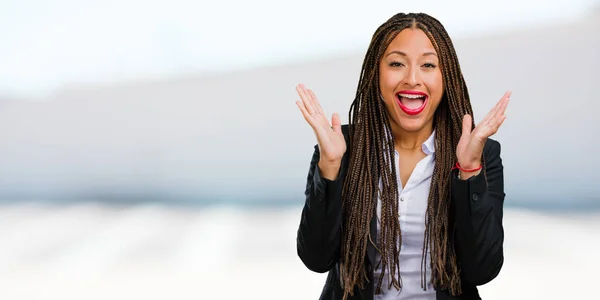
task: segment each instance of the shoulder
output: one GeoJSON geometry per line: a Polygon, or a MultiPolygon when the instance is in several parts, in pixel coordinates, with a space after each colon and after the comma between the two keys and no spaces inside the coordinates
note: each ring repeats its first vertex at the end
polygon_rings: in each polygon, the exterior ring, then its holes
{"type": "Polygon", "coordinates": [[[349,131],[350,125],[348,124],[343,124],[341,127],[343,135],[344,135],[347,146],[349,143],[349,131]]]}
{"type": "Polygon", "coordinates": [[[498,155],[501,149],[501,145],[500,142],[494,139],[490,138],[488,138],[484,146],[484,154],[495,154],[497,151],[498,155]]]}
{"type": "Polygon", "coordinates": [[[488,138],[484,146],[483,155],[484,158],[487,163],[496,163],[496,162],[501,164],[501,160],[500,156],[501,152],[501,143],[494,139],[488,138]]]}
{"type": "Polygon", "coordinates": [[[341,124],[342,131],[346,134],[348,133],[350,125],[348,124],[343,124],[342,126],[341,124]]]}

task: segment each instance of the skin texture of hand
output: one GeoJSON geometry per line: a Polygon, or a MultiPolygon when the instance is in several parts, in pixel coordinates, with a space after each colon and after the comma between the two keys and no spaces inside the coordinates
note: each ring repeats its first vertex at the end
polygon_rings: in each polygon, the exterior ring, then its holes
{"type": "MultiPolygon", "coordinates": [[[[468,115],[463,116],[462,129],[462,134],[456,149],[457,160],[460,166],[465,169],[476,169],[481,165],[484,146],[487,138],[496,133],[506,118],[505,111],[511,96],[511,92],[506,92],[499,102],[495,105],[481,122],[471,132],[472,122],[472,117],[468,115]]],[[[478,175],[481,170],[473,172],[466,172],[460,171],[460,178],[465,180],[473,176],[478,175]]]]}
{"type": "Polygon", "coordinates": [[[320,155],[320,160],[318,164],[322,177],[331,180],[336,179],[341,165],[342,158],[346,150],[346,143],[341,128],[341,121],[338,114],[334,113],[330,123],[328,119],[325,115],[315,95],[311,90],[306,88],[302,83],[295,88],[301,100],[295,101],[304,118],[312,128],[316,136],[319,147],[320,155]]]}

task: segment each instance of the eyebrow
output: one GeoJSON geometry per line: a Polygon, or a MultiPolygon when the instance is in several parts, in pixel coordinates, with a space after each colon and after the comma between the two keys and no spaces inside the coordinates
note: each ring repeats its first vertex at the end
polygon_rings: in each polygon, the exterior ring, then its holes
{"type": "MultiPolygon", "coordinates": [[[[388,56],[392,54],[397,54],[403,56],[407,56],[407,54],[401,51],[394,50],[387,54],[386,56],[388,56]]],[[[423,56],[428,56],[433,55],[437,57],[437,54],[433,52],[426,52],[421,55],[423,56]]]]}

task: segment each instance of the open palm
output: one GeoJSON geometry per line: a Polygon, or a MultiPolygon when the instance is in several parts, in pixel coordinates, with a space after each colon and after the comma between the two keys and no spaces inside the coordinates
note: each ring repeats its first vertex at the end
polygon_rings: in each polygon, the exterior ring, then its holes
{"type": "Polygon", "coordinates": [[[471,131],[472,123],[472,117],[468,115],[463,116],[462,129],[462,134],[456,149],[456,153],[459,164],[466,169],[472,169],[480,166],[482,157],[483,149],[487,138],[496,133],[506,118],[505,111],[511,96],[511,92],[506,92],[499,102],[495,105],[481,122],[471,131]]]}
{"type": "Polygon", "coordinates": [[[341,128],[341,122],[338,114],[334,113],[330,123],[328,119],[325,115],[315,95],[310,89],[306,89],[304,85],[300,84],[295,88],[301,99],[296,102],[304,118],[312,128],[317,138],[321,159],[330,162],[340,162],[346,150],[346,143],[341,128]]]}

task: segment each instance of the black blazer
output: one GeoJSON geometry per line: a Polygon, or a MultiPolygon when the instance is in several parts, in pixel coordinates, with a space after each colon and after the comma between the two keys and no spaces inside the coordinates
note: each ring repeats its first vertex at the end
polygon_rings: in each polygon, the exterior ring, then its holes
{"type": "MultiPolygon", "coordinates": [[[[436,290],[436,300],[454,299],[467,300],[481,299],[476,286],[485,284],[497,276],[503,264],[503,244],[504,236],[502,223],[504,198],[503,175],[503,167],[500,155],[500,145],[496,140],[488,139],[484,147],[483,153],[487,175],[487,184],[483,172],[466,180],[459,180],[457,171],[452,171],[450,228],[454,228],[454,240],[462,284],[462,295],[453,298],[446,290],[436,290]]],[[[335,300],[342,299],[343,293],[339,279],[339,267],[342,215],[342,201],[341,197],[342,185],[348,166],[348,157],[345,153],[338,178],[333,181],[321,178],[317,164],[320,157],[318,144],[314,151],[310,165],[305,192],[306,198],[297,235],[297,253],[306,267],[315,272],[328,274],[320,299],[325,300],[335,300]]],[[[375,248],[369,243],[364,267],[368,270],[369,282],[363,291],[356,288],[352,300],[368,300],[374,297],[373,272],[375,248]]],[[[370,228],[373,238],[377,235],[375,216],[371,221],[370,228]]],[[[342,129],[348,145],[348,125],[343,125],[342,129]]]]}

